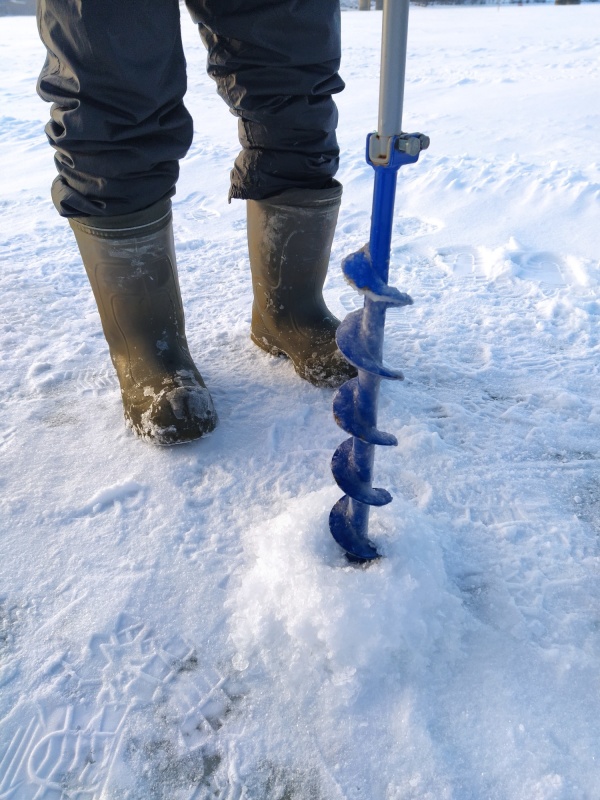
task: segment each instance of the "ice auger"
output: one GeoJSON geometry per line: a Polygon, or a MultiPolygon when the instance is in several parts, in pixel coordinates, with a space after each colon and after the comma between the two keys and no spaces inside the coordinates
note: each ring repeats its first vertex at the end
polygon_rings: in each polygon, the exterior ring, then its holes
{"type": "Polygon", "coordinates": [[[352,436],[337,447],[332,460],[332,472],[337,484],[345,494],[332,509],[329,521],[331,533],[351,561],[362,563],[378,558],[380,554],[368,537],[369,506],[382,506],[392,501],[389,491],[371,486],[375,445],[393,446],[398,444],[396,437],[377,429],[377,406],[381,379],[403,380],[402,373],[383,364],[382,359],[385,319],[387,308],[410,305],[413,301],[409,296],[388,285],[394,204],[398,169],[402,166],[416,162],[421,151],[429,146],[429,138],[421,133],[402,134],[402,118],[407,42],[409,0],[384,0],[378,130],[367,137],[366,160],[375,170],[374,190],[369,244],[343,260],[342,268],[346,280],[364,296],[364,308],[349,314],[339,326],[336,337],[339,349],[358,370],[358,376],[343,384],[335,395],[333,403],[334,417],[339,426],[352,436]]]}

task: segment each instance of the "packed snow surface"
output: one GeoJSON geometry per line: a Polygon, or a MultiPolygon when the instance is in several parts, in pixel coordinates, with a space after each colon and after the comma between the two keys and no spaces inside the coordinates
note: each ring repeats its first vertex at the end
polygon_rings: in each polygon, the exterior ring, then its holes
{"type": "MultiPolygon", "coordinates": [[[[411,9],[404,128],[430,134],[432,147],[399,177],[390,282],[413,297],[415,306],[388,313],[385,360],[404,369],[406,381],[382,386],[380,425],[399,436],[398,448],[376,448],[376,483],[394,494],[393,504],[372,512],[371,534],[386,557],[365,569],[349,566],[328,533],[328,512],[340,495],[330,475],[330,457],[344,436],[331,419],[332,392],[300,382],[289,362],[268,356],[249,341],[251,294],[242,203],[227,204],[228,172],[237,151],[236,126],[204,72],[204,54],[192,22],[183,19],[195,135],[174,203],[180,275],[192,351],[214,398],[221,424],[211,436],[193,445],[159,449],[135,438],[123,425],[119,393],[90,291],[70,229],[51,207],[52,154],[41,131],[49,112],[33,90],[44,56],[33,17],[0,20],[1,322],[0,799],[26,800],[598,800],[600,792],[600,322],[598,243],[600,227],[600,6],[411,9]]],[[[363,157],[365,135],[376,126],[380,13],[343,14],[345,93],[339,96],[342,182],[345,192],[326,291],[328,304],[341,317],[362,302],[341,276],[340,261],[368,239],[373,174],[363,157]]]]}

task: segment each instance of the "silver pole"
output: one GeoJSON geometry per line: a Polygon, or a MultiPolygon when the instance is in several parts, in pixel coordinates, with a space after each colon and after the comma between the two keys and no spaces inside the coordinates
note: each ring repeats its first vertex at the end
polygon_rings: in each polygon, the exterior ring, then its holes
{"type": "Polygon", "coordinates": [[[390,137],[401,133],[407,48],[409,0],[384,0],[379,107],[378,135],[384,141],[390,137]]]}

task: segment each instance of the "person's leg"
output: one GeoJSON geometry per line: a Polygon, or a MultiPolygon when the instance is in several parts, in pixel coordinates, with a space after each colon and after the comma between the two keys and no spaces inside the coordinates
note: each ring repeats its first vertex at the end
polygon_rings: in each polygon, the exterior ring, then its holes
{"type": "Polygon", "coordinates": [[[37,86],[40,96],[53,104],[46,132],[54,151],[58,174],[51,193],[60,214],[70,219],[99,310],[103,328],[120,383],[126,421],[138,435],[163,445],[196,439],[214,428],[217,418],[209,395],[188,351],[175,262],[170,201],[178,175],[178,160],[186,153],[192,138],[191,120],[183,104],[186,82],[177,0],[104,0],[86,3],[79,0],[38,0],[38,24],[48,55],[37,86]]]}
{"type": "Polygon", "coordinates": [[[339,151],[335,133],[338,116],[332,96],[345,87],[338,73],[341,52],[339,0],[186,0],[208,52],[207,71],[216,82],[219,93],[239,120],[239,137],[243,148],[232,171],[230,197],[260,200],[287,189],[328,187],[337,170],[339,151]]]}
{"type": "Polygon", "coordinates": [[[339,151],[336,138],[337,112],[332,96],[345,86],[338,74],[340,59],[340,0],[190,0],[186,1],[208,51],[208,72],[215,80],[220,94],[239,120],[239,137],[243,148],[232,170],[230,197],[247,199],[249,248],[254,294],[251,339],[268,352],[289,355],[298,374],[315,385],[336,386],[356,373],[336,347],[335,331],[339,323],[325,305],[322,294],[341,197],[341,186],[334,178],[338,165],[339,151]]]}
{"type": "Polygon", "coordinates": [[[181,42],[178,0],[103,0],[99,2],[82,2],[78,0],[38,0],[38,23],[40,35],[47,49],[47,58],[38,81],[38,94],[52,104],[51,117],[45,130],[55,154],[58,176],[53,185],[52,195],[60,214],[67,217],[120,215],[135,212],[173,195],[179,169],[178,160],[185,155],[192,141],[192,121],[182,102],[186,87],[185,62],[181,42]]]}

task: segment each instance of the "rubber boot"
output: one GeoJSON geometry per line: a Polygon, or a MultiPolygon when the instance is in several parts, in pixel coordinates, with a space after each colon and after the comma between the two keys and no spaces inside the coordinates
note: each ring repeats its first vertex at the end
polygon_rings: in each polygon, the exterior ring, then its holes
{"type": "Polygon", "coordinates": [[[316,386],[336,387],[357,374],[356,370],[344,359],[335,342],[335,331],[340,323],[325,305],[322,292],[341,200],[342,186],[336,181],[333,187],[320,190],[297,189],[287,190],[267,200],[247,200],[247,229],[254,298],[252,313],[251,338],[254,343],[272,355],[288,355],[298,375],[316,386]]]}
{"type": "Polygon", "coordinates": [[[140,437],[161,445],[168,445],[192,441],[213,430],[217,421],[212,399],[190,355],[185,334],[184,317],[176,269],[170,200],[164,200],[143,211],[117,217],[94,217],[70,219],[100,314],[103,329],[120,385],[126,423],[140,437]]]}

